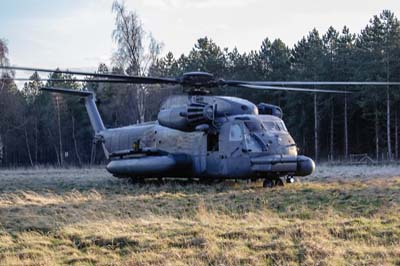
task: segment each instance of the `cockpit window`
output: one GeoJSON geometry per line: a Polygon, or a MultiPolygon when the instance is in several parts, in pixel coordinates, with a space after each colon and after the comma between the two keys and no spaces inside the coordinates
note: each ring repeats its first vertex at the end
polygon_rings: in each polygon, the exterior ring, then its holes
{"type": "Polygon", "coordinates": [[[287,132],[288,131],[283,121],[280,121],[280,123],[282,130],[287,132]]]}
{"type": "Polygon", "coordinates": [[[265,131],[265,127],[264,126],[261,122],[255,121],[248,121],[244,122],[246,126],[250,132],[260,132],[265,131]]]}
{"type": "Polygon", "coordinates": [[[278,122],[272,121],[265,121],[263,123],[267,130],[272,131],[283,131],[287,132],[287,129],[283,121],[276,121],[278,122]]]}
{"type": "Polygon", "coordinates": [[[279,129],[276,124],[275,122],[267,121],[268,122],[264,122],[264,124],[268,131],[278,131],[279,129]]]}

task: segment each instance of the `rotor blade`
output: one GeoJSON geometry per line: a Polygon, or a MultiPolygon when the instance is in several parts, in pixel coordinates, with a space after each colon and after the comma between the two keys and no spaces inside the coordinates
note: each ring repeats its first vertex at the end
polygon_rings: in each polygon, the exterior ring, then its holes
{"type": "Polygon", "coordinates": [[[57,93],[61,93],[65,94],[76,95],[85,97],[88,96],[93,95],[93,92],[89,91],[79,90],[68,89],[64,88],[50,87],[41,87],[40,90],[45,91],[47,91],[57,93]]]}
{"type": "Polygon", "coordinates": [[[244,81],[232,80],[228,80],[224,82],[228,85],[232,85],[245,84],[255,85],[276,86],[285,86],[290,85],[294,86],[307,85],[336,85],[347,86],[368,85],[382,86],[393,85],[400,85],[400,82],[387,82],[371,81],[367,82],[351,81],[350,82],[344,81],[244,81]]]}
{"type": "Polygon", "coordinates": [[[121,79],[130,81],[126,83],[149,84],[157,84],[155,83],[164,84],[179,84],[181,81],[173,78],[144,77],[135,76],[131,76],[116,74],[106,74],[86,72],[76,71],[71,71],[57,70],[37,68],[23,67],[18,67],[0,66],[0,69],[20,70],[25,71],[33,71],[40,72],[53,73],[53,72],[66,74],[77,75],[89,76],[107,78],[121,79]]]}
{"type": "Polygon", "coordinates": [[[299,88],[282,87],[268,86],[256,85],[246,84],[240,84],[234,86],[248,88],[252,89],[271,90],[290,91],[302,92],[327,93],[350,94],[353,93],[348,91],[334,90],[325,90],[319,89],[299,88]]]}
{"type": "MultiPolygon", "coordinates": [[[[89,82],[96,83],[123,83],[128,84],[133,82],[127,81],[129,80],[115,79],[39,79],[38,81],[57,82],[86,82],[91,83],[89,82]]],[[[29,78],[8,78],[8,79],[16,81],[35,81],[29,78]]]]}

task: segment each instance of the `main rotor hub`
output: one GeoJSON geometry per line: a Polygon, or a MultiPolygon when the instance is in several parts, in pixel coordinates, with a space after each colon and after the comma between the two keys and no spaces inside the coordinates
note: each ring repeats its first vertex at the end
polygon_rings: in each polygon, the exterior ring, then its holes
{"type": "Polygon", "coordinates": [[[211,87],[218,86],[220,82],[220,80],[216,80],[213,74],[205,72],[187,72],[182,75],[181,80],[181,84],[184,86],[189,86],[198,88],[200,87],[204,87],[208,88],[211,87]]]}

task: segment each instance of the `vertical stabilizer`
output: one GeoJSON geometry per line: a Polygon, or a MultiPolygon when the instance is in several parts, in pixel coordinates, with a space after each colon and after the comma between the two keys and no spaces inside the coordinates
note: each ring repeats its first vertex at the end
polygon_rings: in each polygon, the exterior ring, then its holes
{"type": "Polygon", "coordinates": [[[106,129],[105,128],[105,127],[102,120],[96,105],[95,101],[96,101],[94,92],[89,96],[85,97],[85,106],[92,126],[96,134],[106,129]]]}
{"type": "Polygon", "coordinates": [[[96,105],[95,100],[95,93],[90,91],[86,91],[69,89],[61,88],[48,87],[44,87],[40,89],[42,90],[57,93],[67,94],[74,95],[82,97],[84,97],[85,101],[85,106],[92,126],[96,134],[106,129],[104,125],[96,105]]]}

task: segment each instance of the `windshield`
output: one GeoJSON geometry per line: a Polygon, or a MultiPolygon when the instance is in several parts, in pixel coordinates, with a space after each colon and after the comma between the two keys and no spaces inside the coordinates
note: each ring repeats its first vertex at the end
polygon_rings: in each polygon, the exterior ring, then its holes
{"type": "Polygon", "coordinates": [[[247,121],[245,122],[244,122],[246,126],[250,132],[262,132],[266,130],[264,126],[261,122],[257,121],[247,121]]]}
{"type": "Polygon", "coordinates": [[[263,123],[266,129],[270,131],[283,131],[287,132],[287,129],[283,121],[265,121],[263,123]]]}

